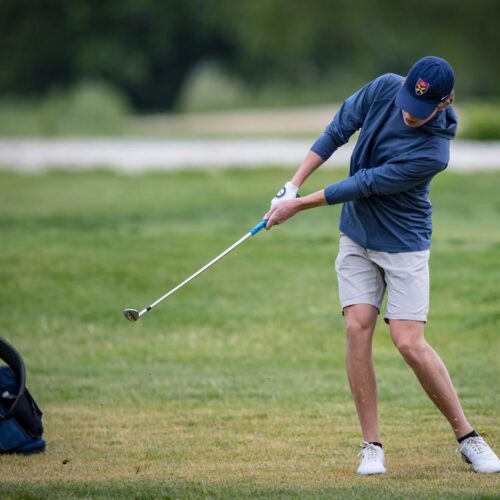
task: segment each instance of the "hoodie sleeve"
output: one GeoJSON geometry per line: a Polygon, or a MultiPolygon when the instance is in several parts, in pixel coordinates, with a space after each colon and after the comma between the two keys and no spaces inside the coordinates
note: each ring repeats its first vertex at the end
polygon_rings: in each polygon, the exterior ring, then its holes
{"type": "Polygon", "coordinates": [[[310,149],[317,154],[325,161],[332,155],[334,151],[347,142],[354,132],[361,128],[371,103],[372,103],[377,89],[384,76],[382,76],[369,83],[345,100],[331,122],[326,128],[322,134],[316,141],[310,149]]]}
{"type": "Polygon", "coordinates": [[[410,162],[388,163],[378,167],[361,169],[354,175],[344,180],[326,187],[324,191],[327,204],[335,204],[376,195],[388,195],[409,190],[419,184],[430,180],[435,175],[447,167],[443,164],[434,160],[415,160],[410,162]]]}

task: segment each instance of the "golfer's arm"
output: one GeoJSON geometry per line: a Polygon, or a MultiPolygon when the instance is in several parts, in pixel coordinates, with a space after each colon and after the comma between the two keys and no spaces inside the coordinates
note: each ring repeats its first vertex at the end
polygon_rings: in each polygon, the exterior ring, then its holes
{"type": "Polygon", "coordinates": [[[315,192],[303,197],[295,199],[299,207],[299,211],[317,207],[327,205],[327,202],[324,189],[319,191],[315,192]]]}
{"type": "Polygon", "coordinates": [[[300,187],[311,174],[320,166],[325,162],[319,155],[312,151],[309,151],[305,158],[297,170],[291,181],[295,186],[300,187]]]}

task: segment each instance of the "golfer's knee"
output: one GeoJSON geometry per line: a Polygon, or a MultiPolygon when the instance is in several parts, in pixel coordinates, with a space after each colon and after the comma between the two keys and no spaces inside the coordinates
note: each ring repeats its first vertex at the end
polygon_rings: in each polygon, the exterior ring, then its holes
{"type": "Polygon", "coordinates": [[[427,348],[428,346],[424,338],[420,337],[416,338],[410,335],[407,336],[402,335],[395,337],[394,335],[392,338],[394,344],[400,353],[407,362],[411,364],[419,362],[426,354],[427,348]]]}
{"type": "Polygon", "coordinates": [[[348,343],[355,343],[362,342],[370,340],[373,332],[373,324],[365,319],[355,317],[351,317],[346,320],[346,335],[348,343]]]}

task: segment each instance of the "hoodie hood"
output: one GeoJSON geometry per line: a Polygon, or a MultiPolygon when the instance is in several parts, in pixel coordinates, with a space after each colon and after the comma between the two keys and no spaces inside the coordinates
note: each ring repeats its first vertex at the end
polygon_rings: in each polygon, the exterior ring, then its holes
{"type": "Polygon", "coordinates": [[[437,113],[435,117],[420,128],[433,135],[445,138],[450,140],[455,138],[458,120],[455,112],[452,107],[447,107],[444,111],[437,113]]]}

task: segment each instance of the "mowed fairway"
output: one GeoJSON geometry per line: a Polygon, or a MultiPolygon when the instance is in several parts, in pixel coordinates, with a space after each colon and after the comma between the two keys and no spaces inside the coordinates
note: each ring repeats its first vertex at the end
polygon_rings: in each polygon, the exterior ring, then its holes
{"type": "MultiPolygon", "coordinates": [[[[373,344],[378,373],[382,434],[387,456],[388,475],[361,479],[355,475],[360,434],[344,371],[344,337],[333,264],[337,249],[338,206],[307,211],[269,232],[262,231],[136,323],[126,322],[121,312],[124,307],[142,308],[170,289],[241,237],[266,211],[270,198],[292,172],[278,169],[175,173],[122,176],[106,172],[75,174],[56,172],[33,177],[0,172],[0,332],[23,353],[28,370],[28,386],[45,412],[47,453],[31,457],[0,456],[0,497],[47,498],[68,497],[263,498],[451,498],[500,496],[500,476],[477,476],[459,459],[453,435],[391,343],[386,326],[380,321],[373,344]]],[[[445,360],[471,422],[500,452],[500,173],[459,175],[448,172],[435,179],[431,193],[435,211],[431,269],[432,276],[431,309],[427,338],[445,360]]],[[[343,171],[319,170],[304,187],[305,194],[343,177],[343,171]]]]}

